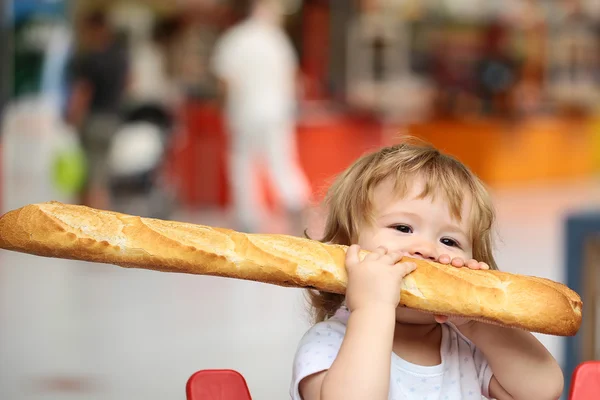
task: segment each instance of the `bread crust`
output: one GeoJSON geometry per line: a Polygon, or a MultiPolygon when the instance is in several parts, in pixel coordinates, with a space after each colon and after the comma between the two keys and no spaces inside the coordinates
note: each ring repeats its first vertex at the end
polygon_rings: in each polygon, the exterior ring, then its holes
{"type": "MultiPolygon", "coordinates": [[[[113,264],[121,267],[216,276],[248,280],[288,287],[310,288],[333,293],[345,294],[347,279],[345,264],[346,246],[323,243],[303,238],[273,234],[246,234],[227,229],[180,222],[152,219],[54,202],[27,205],[7,213],[0,218],[0,248],[40,256],[113,264]]],[[[429,261],[404,257],[403,261],[414,261],[418,268],[403,279],[400,305],[435,314],[462,316],[500,325],[553,335],[571,336],[576,334],[581,324],[582,302],[579,295],[564,285],[547,279],[498,271],[471,270],[467,268],[457,268],[429,261]]],[[[361,258],[368,253],[363,250],[361,258]]]]}

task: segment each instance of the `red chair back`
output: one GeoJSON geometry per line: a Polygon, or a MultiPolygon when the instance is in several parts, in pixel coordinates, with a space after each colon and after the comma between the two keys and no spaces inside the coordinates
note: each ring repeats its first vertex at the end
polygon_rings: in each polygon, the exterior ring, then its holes
{"type": "Polygon", "coordinates": [[[578,365],[574,371],[572,376],[569,396],[569,400],[591,400],[600,399],[600,361],[587,361],[578,365]]]}
{"type": "Polygon", "coordinates": [[[187,400],[252,400],[245,378],[239,372],[232,370],[202,370],[193,374],[188,380],[186,387],[187,400]]]}

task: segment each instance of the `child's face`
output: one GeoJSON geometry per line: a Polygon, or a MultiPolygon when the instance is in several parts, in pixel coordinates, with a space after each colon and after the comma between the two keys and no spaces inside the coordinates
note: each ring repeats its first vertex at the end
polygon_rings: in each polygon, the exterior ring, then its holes
{"type": "MultiPolygon", "coordinates": [[[[424,187],[424,181],[416,177],[403,198],[394,195],[392,180],[387,180],[378,185],[375,189],[373,199],[374,224],[362,226],[359,233],[358,242],[362,249],[372,251],[382,245],[390,252],[399,252],[410,257],[427,259],[435,261],[442,255],[448,255],[452,258],[459,257],[466,261],[472,258],[472,242],[469,238],[469,227],[472,196],[465,191],[462,207],[460,220],[453,217],[447,204],[442,196],[418,198],[424,187]]],[[[433,321],[433,317],[403,309],[399,310],[406,322],[421,323],[433,321]],[[425,322],[422,317],[427,317],[425,322]]]]}
{"type": "Polygon", "coordinates": [[[409,186],[405,198],[394,197],[393,182],[389,180],[384,181],[375,188],[373,200],[374,223],[370,225],[365,224],[359,232],[358,243],[362,249],[373,251],[380,246],[385,246],[389,252],[400,252],[411,257],[436,260],[443,254],[462,258],[466,261],[472,258],[472,244],[468,236],[472,198],[466,192],[463,201],[460,220],[453,218],[447,204],[441,196],[422,198],[417,197],[423,190],[424,182],[416,177],[413,184],[409,186]]]}

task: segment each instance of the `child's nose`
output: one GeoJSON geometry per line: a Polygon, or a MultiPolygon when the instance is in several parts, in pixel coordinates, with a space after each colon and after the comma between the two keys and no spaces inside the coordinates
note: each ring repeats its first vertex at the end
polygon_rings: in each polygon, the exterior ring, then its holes
{"type": "Polygon", "coordinates": [[[434,245],[430,243],[424,242],[416,243],[413,247],[409,253],[412,257],[417,258],[428,259],[433,261],[437,260],[437,256],[434,245]]]}

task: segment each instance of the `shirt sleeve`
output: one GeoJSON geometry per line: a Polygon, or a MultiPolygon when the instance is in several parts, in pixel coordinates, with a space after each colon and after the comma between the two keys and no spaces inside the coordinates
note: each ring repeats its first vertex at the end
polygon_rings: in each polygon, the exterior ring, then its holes
{"type": "Polygon", "coordinates": [[[487,398],[490,398],[489,391],[489,384],[493,375],[493,373],[485,357],[481,351],[472,344],[474,350],[473,357],[481,389],[481,394],[487,398]]]}
{"type": "Polygon", "coordinates": [[[316,373],[324,371],[330,368],[338,353],[341,346],[345,331],[345,325],[339,321],[332,320],[321,322],[312,327],[302,338],[297,349],[294,359],[290,392],[291,400],[301,400],[299,389],[300,382],[305,378],[316,373]]]}

